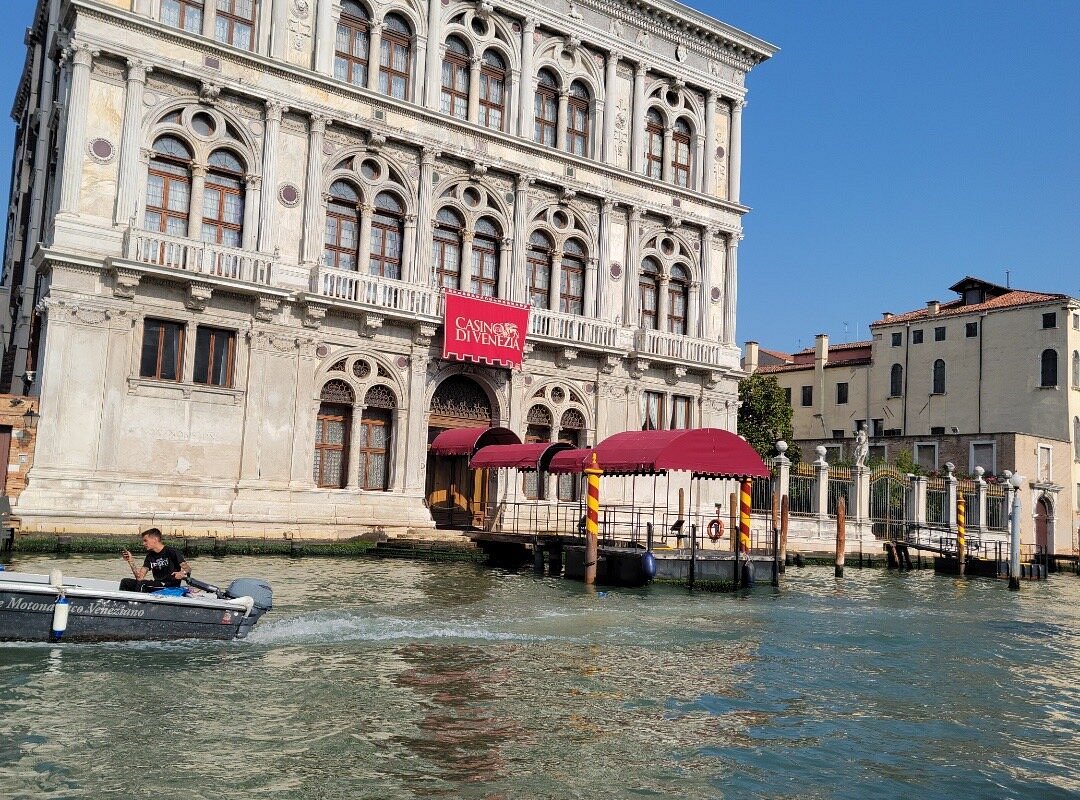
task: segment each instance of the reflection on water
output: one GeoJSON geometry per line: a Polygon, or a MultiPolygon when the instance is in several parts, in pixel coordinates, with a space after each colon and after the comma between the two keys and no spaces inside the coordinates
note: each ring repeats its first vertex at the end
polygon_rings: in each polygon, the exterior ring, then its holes
{"type": "MultiPolygon", "coordinates": [[[[1010,594],[1001,583],[855,569],[840,583],[826,570],[793,570],[782,593],[763,589],[745,597],[696,595],[661,587],[594,594],[573,583],[493,571],[470,565],[364,560],[198,559],[198,576],[218,583],[240,574],[264,576],[274,585],[276,606],[246,642],[107,645],[0,645],[0,798],[158,798],[166,788],[192,798],[374,798],[829,797],[1067,797],[1080,792],[1080,580],[1068,575],[1010,594]]],[[[119,561],[75,556],[60,564],[70,574],[119,578],[119,561]]],[[[18,567],[45,572],[56,559],[24,558],[18,567]]]]}

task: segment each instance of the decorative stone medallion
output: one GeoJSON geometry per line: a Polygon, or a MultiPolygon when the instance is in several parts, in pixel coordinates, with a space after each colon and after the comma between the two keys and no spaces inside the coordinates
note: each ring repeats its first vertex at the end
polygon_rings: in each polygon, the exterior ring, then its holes
{"type": "Polygon", "coordinates": [[[623,271],[622,265],[618,262],[612,262],[609,272],[610,272],[610,277],[614,280],[618,280],[622,278],[623,271]]]}
{"type": "Polygon", "coordinates": [[[280,186],[278,194],[279,199],[282,204],[288,207],[294,207],[299,203],[300,197],[300,191],[296,186],[290,183],[285,183],[280,186]]]}
{"type": "Polygon", "coordinates": [[[106,164],[112,162],[115,156],[115,148],[109,140],[102,138],[94,138],[88,144],[88,152],[92,160],[101,164],[106,164]]]}

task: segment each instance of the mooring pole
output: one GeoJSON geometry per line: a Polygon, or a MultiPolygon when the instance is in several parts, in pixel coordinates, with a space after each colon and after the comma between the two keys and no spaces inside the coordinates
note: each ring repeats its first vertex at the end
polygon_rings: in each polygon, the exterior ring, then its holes
{"type": "Polygon", "coordinates": [[[775,588],[779,586],[779,575],[781,571],[780,552],[779,511],[779,497],[774,493],[772,499],[772,512],[771,519],[772,527],[773,563],[772,584],[775,588]]]}
{"type": "MultiPolygon", "coordinates": [[[[740,514],[739,531],[739,552],[745,559],[742,569],[746,569],[750,561],[751,540],[750,535],[751,493],[751,482],[748,478],[741,481],[739,510],[740,514]]],[[[740,585],[750,586],[751,580],[743,581],[740,574],[740,585]]]]}
{"type": "Polygon", "coordinates": [[[692,524],[689,526],[690,538],[690,554],[688,576],[688,587],[690,591],[693,591],[696,578],[696,525],[692,524]]]}
{"type": "Polygon", "coordinates": [[[789,513],[789,495],[784,495],[781,501],[780,552],[780,572],[786,571],[789,513]]]}
{"type": "Polygon", "coordinates": [[[957,510],[956,514],[957,524],[957,545],[958,573],[961,577],[965,575],[966,561],[966,502],[961,492],[957,499],[957,510]]]}
{"type": "Polygon", "coordinates": [[[837,502],[836,517],[836,541],[835,564],[835,577],[843,577],[845,561],[846,537],[846,503],[844,498],[840,497],[837,502]]]}
{"type": "Polygon", "coordinates": [[[1020,535],[1021,513],[1021,496],[1020,487],[1024,478],[1016,472],[1009,478],[1014,488],[1013,495],[1013,502],[1010,519],[1011,523],[1009,578],[1009,590],[1019,591],[1020,587],[1020,535]]]}
{"type": "Polygon", "coordinates": [[[737,554],[738,550],[738,495],[732,492],[729,497],[730,546],[731,544],[731,550],[737,554]]]}
{"type": "Polygon", "coordinates": [[[596,578],[598,555],[598,526],[599,492],[600,477],[603,473],[602,469],[598,466],[596,453],[594,451],[591,463],[584,471],[587,481],[586,539],[584,581],[586,585],[595,584],[596,578]]]}

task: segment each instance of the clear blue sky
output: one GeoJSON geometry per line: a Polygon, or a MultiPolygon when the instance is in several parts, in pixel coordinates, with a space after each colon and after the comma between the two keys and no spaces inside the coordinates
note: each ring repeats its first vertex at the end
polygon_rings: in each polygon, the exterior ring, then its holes
{"type": "MultiPolygon", "coordinates": [[[[743,201],[752,207],[740,253],[739,339],[787,350],[812,344],[815,333],[828,332],[836,342],[866,337],[866,326],[885,310],[897,312],[920,307],[929,299],[952,299],[946,287],[968,273],[1003,283],[1008,268],[1013,286],[1080,294],[1080,0],[910,0],[900,3],[877,0],[699,0],[690,5],[781,47],[781,52],[749,75],[749,104],[744,115],[743,201]]],[[[31,16],[33,0],[1,0],[0,21],[4,62],[0,69],[0,97],[9,109],[22,64],[22,33],[31,16]]],[[[0,186],[7,191],[13,125],[6,118],[0,127],[0,186]]]]}

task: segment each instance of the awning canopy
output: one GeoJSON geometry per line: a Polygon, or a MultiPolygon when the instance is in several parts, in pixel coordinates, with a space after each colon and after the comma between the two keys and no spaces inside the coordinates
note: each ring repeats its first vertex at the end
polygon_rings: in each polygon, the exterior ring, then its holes
{"type": "Polygon", "coordinates": [[[704,428],[700,429],[633,431],[616,434],[600,442],[595,448],[599,467],[607,474],[660,474],[670,471],[689,471],[696,477],[735,478],[767,477],[770,473],[760,456],[747,442],[733,433],[721,429],[704,428]]]}
{"type": "Polygon", "coordinates": [[[581,473],[591,461],[594,450],[589,448],[574,449],[564,450],[555,454],[547,467],[548,472],[557,474],[574,473],[581,473]]]}
{"type": "Polygon", "coordinates": [[[477,451],[470,461],[470,467],[474,469],[487,468],[513,468],[522,471],[534,471],[547,468],[549,462],[558,452],[567,450],[572,446],[567,443],[538,442],[519,444],[498,444],[488,445],[477,451]]]}
{"type": "Polygon", "coordinates": [[[505,445],[522,443],[516,433],[504,427],[479,427],[475,428],[462,428],[446,430],[436,436],[429,448],[431,453],[438,455],[451,456],[471,456],[481,448],[490,445],[500,444],[505,445]]]}

